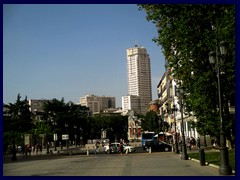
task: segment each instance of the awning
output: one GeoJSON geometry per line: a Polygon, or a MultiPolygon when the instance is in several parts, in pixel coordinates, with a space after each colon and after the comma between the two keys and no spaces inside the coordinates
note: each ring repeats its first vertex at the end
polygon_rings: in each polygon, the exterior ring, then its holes
{"type": "Polygon", "coordinates": [[[165,135],[168,136],[172,136],[172,134],[168,132],[165,132],[165,135]]]}
{"type": "MultiPolygon", "coordinates": [[[[164,132],[164,136],[165,135],[168,136],[172,136],[172,134],[168,132],[164,132]]],[[[163,132],[158,133],[161,135],[163,134],[163,132]]],[[[156,137],[157,137],[157,135],[153,136],[156,137]]]]}

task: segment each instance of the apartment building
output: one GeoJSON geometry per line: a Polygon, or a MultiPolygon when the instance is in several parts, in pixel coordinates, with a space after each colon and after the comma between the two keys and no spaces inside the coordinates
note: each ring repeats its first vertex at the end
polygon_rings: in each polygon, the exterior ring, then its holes
{"type": "Polygon", "coordinates": [[[139,114],[141,113],[140,109],[139,96],[134,95],[131,95],[127,96],[123,96],[122,99],[122,109],[128,111],[132,110],[137,113],[139,114]]]}
{"type": "Polygon", "coordinates": [[[135,45],[135,47],[127,49],[127,63],[128,85],[128,95],[123,97],[122,100],[125,101],[121,103],[125,106],[123,106],[123,110],[125,110],[125,108],[133,110],[137,107],[139,109],[136,109],[137,113],[144,114],[146,113],[148,109],[148,105],[152,100],[151,79],[150,59],[148,54],[146,48],[145,48],[141,46],[135,45]],[[129,103],[128,105],[125,103],[129,103]]]}
{"type": "Polygon", "coordinates": [[[159,116],[161,116],[164,120],[166,122],[170,124],[172,124],[174,120],[172,116],[171,115],[169,119],[168,112],[169,112],[169,108],[173,107],[172,106],[173,99],[173,95],[172,80],[169,75],[171,70],[167,69],[166,70],[161,78],[158,85],[157,84],[157,89],[159,101],[159,116]]]}
{"type": "Polygon", "coordinates": [[[161,116],[164,120],[164,122],[166,122],[170,125],[170,129],[167,130],[172,133],[174,133],[175,132],[175,128],[174,117],[176,121],[176,132],[180,134],[181,136],[182,134],[181,127],[183,125],[184,133],[186,137],[198,137],[198,132],[197,134],[196,128],[192,128],[190,123],[188,122],[192,121],[196,121],[196,117],[189,114],[185,113],[183,108],[183,117],[182,116],[181,113],[181,108],[177,91],[177,83],[175,79],[174,80],[171,73],[171,69],[166,68],[166,70],[161,78],[161,79],[157,87],[159,102],[159,116],[161,116]],[[173,108],[175,105],[176,109],[175,113],[174,114],[173,108]],[[182,119],[183,118],[183,124],[182,123],[182,119]]]}
{"type": "Polygon", "coordinates": [[[112,108],[116,108],[115,101],[115,97],[101,96],[97,96],[90,94],[89,94],[82,97],[80,97],[80,105],[83,106],[89,107],[90,113],[92,114],[101,112],[105,110],[105,109],[112,108]]]}
{"type": "Polygon", "coordinates": [[[28,100],[28,103],[30,107],[29,106],[29,110],[33,113],[38,112],[44,112],[43,108],[45,103],[46,103],[50,100],[43,99],[37,100],[39,99],[32,99],[28,100]]]}
{"type": "Polygon", "coordinates": [[[33,123],[39,122],[43,121],[43,115],[42,115],[44,111],[44,104],[52,100],[40,99],[29,99],[28,101],[29,107],[30,105],[29,109],[30,111],[33,115],[33,123]]]}

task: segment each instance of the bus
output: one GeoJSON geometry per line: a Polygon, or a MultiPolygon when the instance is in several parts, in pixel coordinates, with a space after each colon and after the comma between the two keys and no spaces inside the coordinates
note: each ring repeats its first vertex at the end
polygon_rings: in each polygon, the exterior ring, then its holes
{"type": "Polygon", "coordinates": [[[141,133],[142,142],[142,146],[144,150],[147,150],[149,146],[153,145],[155,140],[154,138],[155,134],[155,132],[153,132],[145,131],[141,133]]]}

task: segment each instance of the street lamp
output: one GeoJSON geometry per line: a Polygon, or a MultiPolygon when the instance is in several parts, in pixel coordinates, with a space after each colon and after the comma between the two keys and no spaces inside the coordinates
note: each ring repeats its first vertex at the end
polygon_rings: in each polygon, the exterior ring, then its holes
{"type": "Polygon", "coordinates": [[[224,129],[223,113],[222,108],[222,101],[221,84],[220,73],[221,75],[220,69],[221,71],[221,66],[223,65],[223,61],[219,61],[219,56],[221,55],[222,57],[220,60],[224,60],[227,54],[227,42],[223,41],[219,43],[220,55],[218,52],[218,46],[216,46],[216,52],[211,51],[209,54],[209,60],[211,64],[215,64],[215,69],[217,74],[218,86],[218,92],[219,106],[220,126],[220,148],[219,146],[220,152],[220,160],[219,173],[225,175],[230,175],[232,174],[232,170],[230,166],[229,165],[228,148],[226,146],[226,139],[224,129]]]}
{"type": "Polygon", "coordinates": [[[175,133],[174,131],[175,146],[175,153],[178,154],[179,154],[178,143],[177,131],[176,120],[175,112],[177,111],[176,105],[174,103],[173,106],[172,110],[174,114],[174,122],[175,130],[174,128],[175,133]]]}
{"type": "Polygon", "coordinates": [[[9,117],[12,118],[13,124],[13,140],[12,155],[12,161],[13,161],[17,160],[16,153],[16,149],[15,145],[16,147],[15,138],[15,119],[18,118],[20,118],[18,117],[22,114],[19,112],[18,111],[17,118],[13,113],[13,118],[10,114],[9,117]]]}
{"type": "Polygon", "coordinates": [[[181,146],[182,152],[181,159],[184,160],[188,160],[188,156],[186,146],[185,140],[184,129],[183,114],[183,96],[184,90],[182,88],[178,88],[177,91],[180,102],[181,119],[181,124],[182,140],[182,148],[181,146]]]}
{"type": "Polygon", "coordinates": [[[82,136],[83,132],[82,134],[83,129],[81,127],[79,128],[80,132],[80,148],[83,143],[82,142],[83,137],[82,136]]]}
{"type": "MultiPolygon", "coordinates": [[[[54,133],[54,151],[57,151],[56,145],[57,137],[57,133],[54,133]]],[[[56,128],[57,124],[57,122],[53,121],[54,128],[56,128]]]]}
{"type": "MultiPolygon", "coordinates": [[[[68,125],[69,124],[65,123],[66,133],[67,136],[68,134],[68,125]]],[[[66,139],[66,148],[68,148],[68,136],[66,139]]]]}
{"type": "Polygon", "coordinates": [[[75,147],[77,147],[77,138],[76,131],[77,127],[78,126],[74,125],[75,133],[74,137],[75,139],[75,147]]]}

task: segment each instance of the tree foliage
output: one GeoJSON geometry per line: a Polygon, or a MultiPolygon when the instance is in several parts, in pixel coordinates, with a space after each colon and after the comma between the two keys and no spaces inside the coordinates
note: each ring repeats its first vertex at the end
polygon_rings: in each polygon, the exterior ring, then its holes
{"type": "Polygon", "coordinates": [[[155,111],[148,111],[146,114],[146,115],[142,123],[142,129],[145,131],[154,131],[156,133],[159,131],[158,126],[159,128],[159,123],[158,121],[160,120],[155,111]]]}
{"type": "Polygon", "coordinates": [[[158,36],[153,39],[158,45],[160,45],[168,63],[169,68],[171,68],[173,78],[182,83],[185,90],[184,103],[188,112],[194,112],[198,121],[197,125],[198,131],[204,134],[218,135],[216,129],[219,125],[218,99],[217,80],[216,74],[213,69],[208,60],[208,55],[210,51],[214,51],[218,43],[223,40],[227,41],[229,44],[229,50],[227,60],[222,69],[225,73],[221,78],[222,80],[222,91],[224,99],[224,116],[227,124],[232,124],[225,129],[228,131],[233,128],[233,119],[229,118],[228,107],[228,102],[235,94],[235,73],[234,69],[235,59],[235,9],[234,5],[210,5],[172,4],[146,4],[142,5],[139,5],[140,10],[145,10],[147,20],[151,21],[155,24],[158,31],[158,36]]]}
{"type": "Polygon", "coordinates": [[[6,151],[8,146],[8,145],[12,144],[13,138],[13,130],[15,134],[15,140],[16,144],[23,144],[23,141],[22,134],[31,130],[33,126],[31,116],[32,115],[30,111],[29,112],[29,107],[27,99],[27,97],[26,96],[24,100],[21,100],[21,97],[18,93],[16,103],[11,103],[4,105],[4,108],[6,108],[5,114],[4,114],[3,118],[4,144],[4,151],[6,151]]]}
{"type": "Polygon", "coordinates": [[[16,131],[21,132],[21,133],[29,131],[32,127],[32,122],[31,115],[32,115],[30,111],[29,112],[29,107],[27,98],[26,96],[24,100],[21,100],[21,97],[19,93],[17,96],[17,99],[15,103],[11,103],[4,105],[7,110],[5,113],[9,116],[7,116],[4,117],[4,131],[9,131],[13,130],[16,131]]]}

